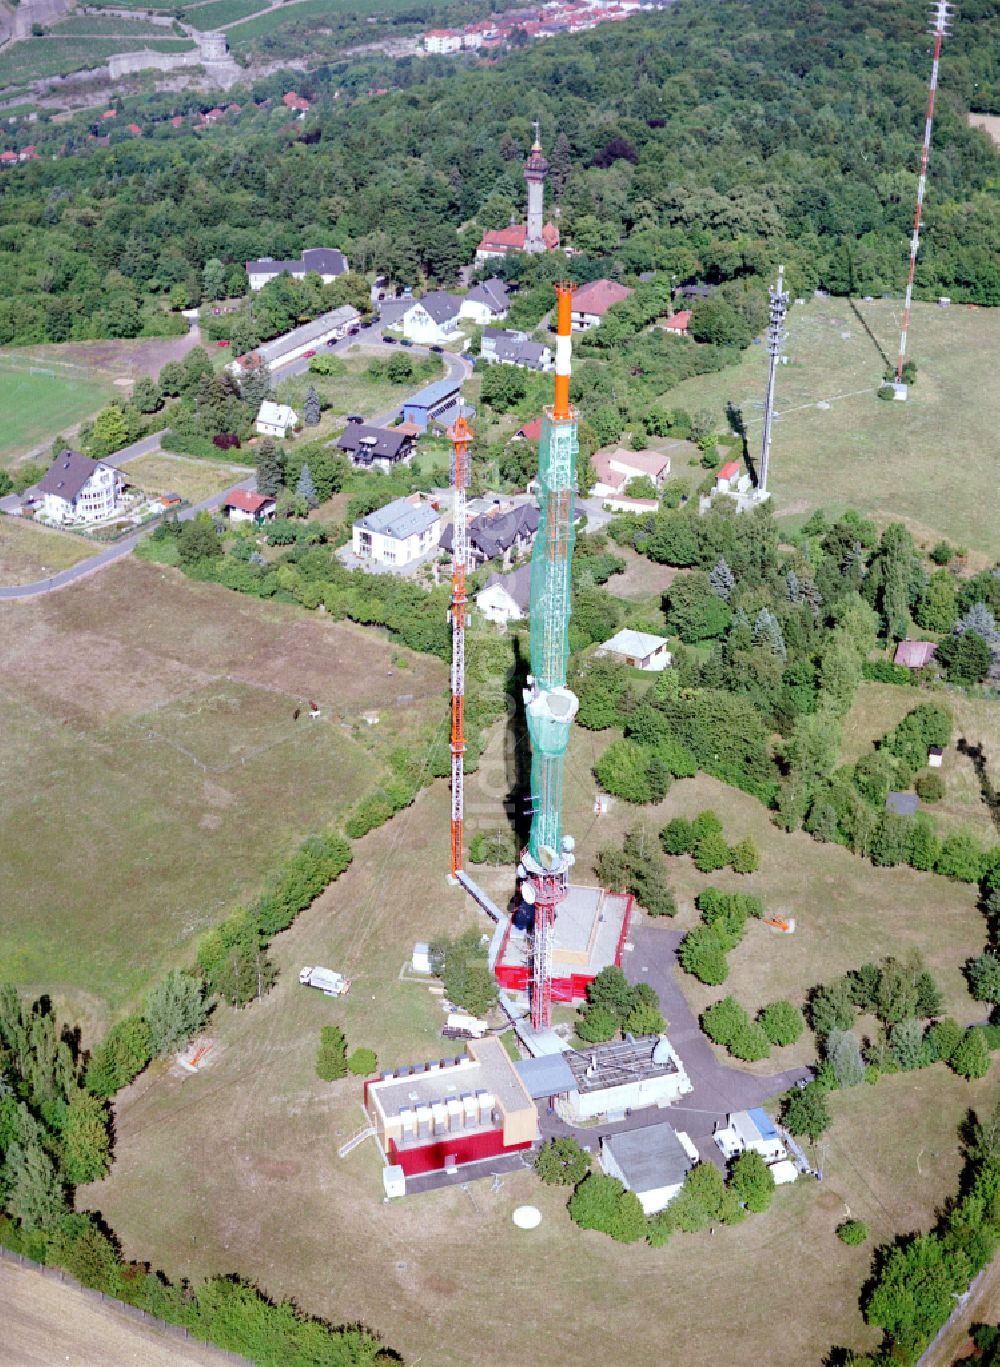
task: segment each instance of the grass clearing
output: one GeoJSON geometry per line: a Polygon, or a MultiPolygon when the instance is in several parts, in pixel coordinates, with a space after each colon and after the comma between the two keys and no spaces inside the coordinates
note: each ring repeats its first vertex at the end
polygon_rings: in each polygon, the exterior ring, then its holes
{"type": "Polygon", "coordinates": [[[138,17],[132,19],[116,16],[89,15],[69,18],[59,21],[53,28],[54,35],[59,38],[78,35],[93,36],[155,37],[164,38],[176,36],[169,27],[138,17]]]}
{"type": "Polygon", "coordinates": [[[954,717],[953,741],[945,752],[940,772],[947,789],[944,800],[924,806],[946,834],[967,828],[988,846],[1000,840],[1000,835],[983,800],[981,787],[971,757],[958,748],[963,739],[970,748],[981,747],[988,779],[995,787],[1000,786],[1000,708],[995,701],[968,697],[958,692],[927,694],[921,690],[863,681],[845,724],[841,761],[851,763],[870,751],[875,740],[888,732],[913,708],[926,701],[932,701],[948,709],[954,717]]]}
{"type": "Polygon", "coordinates": [[[4,516],[0,520],[0,586],[12,586],[34,582],[46,575],[68,568],[97,553],[98,547],[79,537],[35,526],[30,520],[4,516]]]}
{"type": "MultiPolygon", "coordinates": [[[[322,412],[320,424],[313,428],[304,428],[299,440],[316,440],[328,438],[341,430],[348,415],[356,413],[370,421],[400,407],[417,386],[413,379],[397,384],[371,378],[366,371],[373,354],[353,349],[346,357],[338,357],[347,369],[345,374],[325,376],[309,372],[278,381],[276,388],[279,401],[289,403],[302,418],[306,392],[310,384],[314,385],[322,403],[331,405],[322,412]]],[[[439,365],[439,372],[421,383],[430,383],[443,376],[443,366],[439,365]]]]}
{"type": "MultiPolygon", "coordinates": [[[[308,23],[314,28],[321,28],[323,19],[341,19],[352,20],[369,15],[378,17],[394,10],[407,10],[406,0],[298,0],[293,4],[286,4],[248,19],[244,22],[236,21],[228,35],[231,49],[236,50],[291,24],[308,23]]],[[[189,17],[193,23],[200,24],[200,9],[194,8],[189,17]]],[[[264,5],[258,5],[256,9],[263,9],[264,5]]]]}
{"type": "Polygon", "coordinates": [[[148,1258],[176,1276],[235,1270],[335,1321],[361,1318],[407,1357],[452,1367],[501,1367],[536,1360],[540,1339],[551,1364],[576,1363],[581,1340],[598,1356],[638,1363],[664,1361],[664,1332],[669,1324],[669,1361],[707,1367],[731,1351],[734,1306],[760,1360],[782,1367],[818,1362],[833,1343],[874,1346],[856,1310],[874,1242],[933,1223],[935,1209],[955,1188],[961,1163],[956,1129],[969,1106],[986,1106],[995,1088],[990,1078],[971,1086],[941,1069],[888,1079],[836,1099],[837,1119],[824,1150],[824,1184],[803,1181],[778,1193],[771,1212],[712,1235],[678,1236],[663,1250],[622,1246],[569,1224],[565,1192],[543,1187],[529,1171],[506,1176],[497,1194],[484,1182],[383,1205],[378,1155],[369,1142],[341,1161],[335,1150],[363,1124],[358,1079],[323,1085],[312,1071],[321,1023],[342,1025],[351,1045],[375,1046],[382,1066],[438,1056],[443,1013],[424,985],[398,979],[414,941],[479,923],[468,899],[446,884],[448,787],[441,781],[388,827],[366,838],[352,867],[272,946],[282,977],[266,1000],[241,1013],[224,1010],[212,1022],[218,1058],[204,1074],[186,1078],[152,1072],[123,1094],[116,1105],[116,1160],[111,1178],[82,1194],[115,1227],[127,1256],[148,1258]],[[335,1004],[297,985],[300,965],[318,961],[354,974],[352,993],[335,1004]],[[846,1205],[871,1225],[873,1242],[850,1250],[834,1237],[846,1205]],[[542,1209],[543,1225],[529,1237],[511,1226],[511,1211],[526,1200],[542,1209]],[[330,1230],[350,1256],[329,1261],[330,1230]],[[823,1287],[802,1315],[805,1286],[823,1287]],[[477,1333],[468,1336],[469,1304],[476,1306],[477,1333]],[[483,1295],[483,1285],[505,1286],[506,1295],[483,1295]]]}
{"type": "Polygon", "coordinates": [[[267,8],[268,0],[210,0],[209,3],[190,8],[187,12],[187,20],[201,31],[215,30],[256,14],[267,8]]]}
{"type": "MultiPolygon", "coordinates": [[[[971,490],[994,488],[996,480],[996,432],[1000,419],[1000,390],[994,382],[994,358],[1000,345],[1000,311],[917,302],[913,307],[909,353],[918,365],[918,379],[905,403],[882,402],[874,395],[885,366],[845,299],[811,299],[789,310],[787,364],[779,367],[770,481],[777,516],[850,505],[883,521],[904,520],[921,540],[932,542],[942,536],[995,557],[1000,551],[1000,526],[989,497],[976,497],[971,490]]],[[[751,346],[737,367],[684,381],[666,395],[666,403],[694,412],[707,407],[722,421],[729,400],[744,411],[752,455],[759,447],[767,362],[763,347],[751,346]]],[[[901,318],[900,301],[878,301],[856,305],[888,356],[896,356],[901,318]]]]}
{"type": "Polygon", "coordinates": [[[243,471],[251,468],[211,462],[170,453],[161,452],[137,457],[124,467],[130,480],[150,494],[176,492],[192,503],[197,503],[231,486],[241,475],[243,471]]]}
{"type": "Polygon", "coordinates": [[[18,353],[4,352],[0,354],[0,371],[5,401],[0,419],[0,466],[10,464],[15,457],[52,437],[56,432],[75,425],[101,408],[115,393],[110,381],[102,376],[88,375],[82,368],[36,363],[18,353]]]}
{"type": "Polygon", "coordinates": [[[95,998],[91,1018],[136,1001],[151,980],[172,965],[189,963],[197,935],[259,886],[264,875],[310,831],[326,826],[384,773],[384,755],[403,733],[418,735],[429,699],[436,708],[446,677],[443,665],[415,655],[402,676],[392,662],[403,650],[370,631],[184,580],[176,571],[129,559],[64,592],[2,610],[2,806],[0,810],[0,975],[31,989],[95,998]],[[385,725],[370,729],[361,722],[362,710],[385,708],[385,725]],[[309,699],[320,703],[321,721],[292,717],[309,699]]]}

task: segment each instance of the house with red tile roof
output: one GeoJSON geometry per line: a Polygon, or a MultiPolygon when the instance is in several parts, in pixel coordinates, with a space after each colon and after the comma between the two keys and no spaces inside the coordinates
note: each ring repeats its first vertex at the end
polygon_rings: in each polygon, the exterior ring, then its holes
{"type": "Polygon", "coordinates": [[[633,290],[607,278],[591,282],[574,291],[572,318],[572,327],[574,331],[585,331],[597,325],[613,305],[629,297],[633,290]]]}
{"type": "Polygon", "coordinates": [[[230,522],[261,522],[275,516],[276,501],[274,497],[235,489],[226,498],[223,504],[223,511],[228,515],[230,522]]]}
{"type": "Polygon", "coordinates": [[[901,641],[897,647],[894,659],[895,664],[911,669],[920,669],[927,665],[934,657],[937,651],[937,646],[934,642],[913,640],[907,640],[901,641]]]}
{"type": "Polygon", "coordinates": [[[135,123],[131,123],[126,126],[126,130],[133,136],[142,136],[142,129],[135,123]]]}
{"type": "Polygon", "coordinates": [[[666,331],[677,335],[687,337],[689,324],[692,316],[692,310],[679,310],[663,325],[666,331]]]}
{"type": "Polygon", "coordinates": [[[310,109],[310,101],[293,91],[289,91],[282,98],[282,102],[288,109],[304,113],[310,109]]]}
{"type": "MultiPolygon", "coordinates": [[[[476,251],[476,261],[480,263],[494,259],[502,258],[511,252],[519,253],[524,252],[527,234],[527,224],[511,224],[502,229],[489,229],[485,231],[476,251]]],[[[560,240],[558,229],[553,223],[546,223],[542,229],[542,237],[547,250],[558,249],[560,240]]]]}

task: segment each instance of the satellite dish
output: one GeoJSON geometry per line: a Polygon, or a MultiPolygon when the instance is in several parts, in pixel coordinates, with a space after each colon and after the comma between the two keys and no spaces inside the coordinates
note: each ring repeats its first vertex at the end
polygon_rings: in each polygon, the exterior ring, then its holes
{"type": "Polygon", "coordinates": [[[524,880],[527,876],[527,871],[522,861],[517,867],[516,874],[518,878],[524,880]]]}
{"type": "Polygon", "coordinates": [[[561,842],[562,850],[567,853],[570,853],[575,850],[575,839],[570,835],[564,835],[561,842]]]}
{"type": "Polygon", "coordinates": [[[536,892],[534,888],[531,884],[527,883],[522,888],[522,899],[524,903],[530,906],[534,905],[536,900],[536,892]]]}
{"type": "Polygon", "coordinates": [[[542,1220],[541,1212],[535,1207],[531,1205],[524,1205],[516,1208],[512,1215],[512,1221],[518,1229],[529,1230],[537,1228],[542,1220]]]}

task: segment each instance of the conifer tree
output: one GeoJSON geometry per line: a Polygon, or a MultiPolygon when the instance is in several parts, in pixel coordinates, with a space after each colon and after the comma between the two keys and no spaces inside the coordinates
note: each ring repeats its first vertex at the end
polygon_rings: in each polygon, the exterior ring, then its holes
{"type": "Polygon", "coordinates": [[[296,487],[296,495],[303,499],[309,508],[316,508],[319,502],[314,482],[309,469],[308,462],[302,468],[296,487]]]}
{"type": "Polygon", "coordinates": [[[316,426],[320,423],[321,409],[320,400],[314,385],[310,384],[308,388],[304,402],[304,423],[308,426],[316,426]]]}

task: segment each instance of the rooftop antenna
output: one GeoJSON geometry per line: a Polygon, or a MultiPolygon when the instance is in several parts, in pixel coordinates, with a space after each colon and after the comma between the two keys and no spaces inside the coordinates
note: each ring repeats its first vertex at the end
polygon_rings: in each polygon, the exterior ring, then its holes
{"type": "Polygon", "coordinates": [[[758,496],[762,499],[768,495],[767,484],[777,363],[785,338],[784,324],[789,302],[789,292],[783,288],[783,266],[779,266],[776,287],[769,287],[770,310],[766,341],[769,358],[769,366],[764,415],[761,457],[757,485],[758,496]]]}
{"type": "Polygon", "coordinates": [[[902,325],[895,384],[895,398],[906,399],[906,390],[902,377],[906,351],[913,285],[920,238],[920,230],[937,90],[941,47],[955,8],[948,0],[933,0],[932,9],[933,58],[921,156],[921,160],[902,325]]]}

